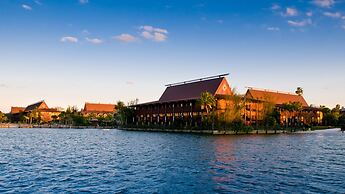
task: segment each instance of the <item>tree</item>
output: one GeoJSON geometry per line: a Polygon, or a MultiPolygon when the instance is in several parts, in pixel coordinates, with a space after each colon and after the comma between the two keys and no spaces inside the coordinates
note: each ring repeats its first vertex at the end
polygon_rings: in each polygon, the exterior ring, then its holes
{"type": "MultiPolygon", "coordinates": [[[[199,103],[200,103],[201,107],[201,109],[206,111],[206,115],[207,121],[208,123],[211,119],[212,121],[212,129],[214,129],[214,123],[216,116],[216,114],[214,110],[216,109],[217,103],[216,99],[211,93],[207,92],[203,92],[201,95],[199,103]]],[[[202,120],[204,120],[204,115],[202,115],[202,120]]]]}
{"type": "Polygon", "coordinates": [[[303,88],[301,87],[297,87],[297,89],[295,93],[300,96],[304,95],[303,94],[303,88]]]}
{"type": "Polygon", "coordinates": [[[241,115],[244,105],[245,107],[245,102],[244,98],[237,93],[235,89],[233,89],[233,95],[229,96],[231,95],[225,97],[225,109],[224,113],[220,115],[220,119],[223,123],[225,128],[228,128],[236,130],[242,127],[244,124],[242,120],[242,113],[241,115]]]}
{"type": "Polygon", "coordinates": [[[206,115],[208,116],[211,111],[216,107],[216,100],[215,98],[211,93],[207,92],[203,92],[201,95],[200,101],[201,109],[207,110],[206,111],[206,115]]]}
{"type": "Polygon", "coordinates": [[[342,127],[344,127],[345,125],[345,114],[343,114],[339,117],[338,121],[338,125],[342,127]]]}
{"type": "MultiPolygon", "coordinates": [[[[115,119],[118,125],[123,126],[128,124],[131,118],[133,118],[134,114],[134,111],[132,107],[130,106],[125,106],[124,102],[120,101],[118,101],[116,107],[116,115],[115,119]]],[[[138,100],[136,100],[128,103],[129,105],[131,104],[135,105],[134,104],[138,102],[138,100]]]]}
{"type": "Polygon", "coordinates": [[[7,122],[8,120],[7,116],[3,113],[0,112],[0,123],[7,122]]]}
{"type": "MultiPolygon", "coordinates": [[[[281,110],[286,112],[287,114],[287,119],[291,120],[292,114],[292,113],[297,112],[298,116],[299,117],[300,115],[301,109],[302,111],[302,107],[301,103],[297,102],[293,102],[291,103],[286,103],[282,104],[281,110]]],[[[289,120],[288,120],[287,124],[288,127],[289,125],[289,120]]],[[[298,118],[298,123],[299,121],[299,120],[298,118]]]]}
{"type": "Polygon", "coordinates": [[[331,113],[326,113],[326,115],[324,115],[323,121],[324,125],[329,126],[336,126],[337,124],[337,118],[331,113]]]}
{"type": "Polygon", "coordinates": [[[339,119],[341,111],[341,107],[338,103],[336,106],[336,107],[331,110],[331,112],[334,116],[336,119],[337,121],[339,119]]]}
{"type": "Polygon", "coordinates": [[[40,122],[41,116],[40,112],[36,107],[34,110],[30,111],[28,115],[29,119],[29,124],[38,123],[40,122]]]}

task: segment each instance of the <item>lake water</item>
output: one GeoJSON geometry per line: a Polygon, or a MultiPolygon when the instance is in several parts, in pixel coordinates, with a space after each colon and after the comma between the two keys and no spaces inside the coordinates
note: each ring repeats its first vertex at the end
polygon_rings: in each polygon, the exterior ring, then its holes
{"type": "Polygon", "coordinates": [[[214,136],[190,134],[157,133],[151,132],[134,132],[115,130],[106,131],[94,129],[81,130],[67,129],[0,129],[0,193],[77,193],[82,192],[101,193],[232,193],[236,192],[251,193],[345,193],[345,134],[336,129],[300,134],[229,136],[214,136]]]}

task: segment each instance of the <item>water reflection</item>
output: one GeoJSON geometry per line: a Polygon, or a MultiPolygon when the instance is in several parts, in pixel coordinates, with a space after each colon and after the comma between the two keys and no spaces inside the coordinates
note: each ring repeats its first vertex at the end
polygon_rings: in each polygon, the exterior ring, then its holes
{"type": "Polygon", "coordinates": [[[337,130],[333,130],[291,135],[211,136],[188,134],[154,133],[132,132],[114,130],[106,132],[98,130],[67,130],[45,129],[2,129],[0,133],[0,193],[62,193],[67,192],[76,193],[81,192],[104,193],[233,193],[237,192],[258,193],[345,193],[345,171],[343,167],[345,160],[344,135],[337,130]]]}

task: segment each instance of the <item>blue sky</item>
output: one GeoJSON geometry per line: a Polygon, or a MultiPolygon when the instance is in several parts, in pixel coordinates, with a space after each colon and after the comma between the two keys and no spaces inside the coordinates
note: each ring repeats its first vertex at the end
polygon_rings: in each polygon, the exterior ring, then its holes
{"type": "Polygon", "coordinates": [[[149,0],[87,0],[0,0],[0,110],[6,112],[13,106],[24,106],[44,98],[50,107],[76,105],[81,108],[84,102],[95,102],[114,103],[119,100],[127,101],[138,98],[140,102],[144,102],[158,99],[168,83],[223,73],[230,73],[228,80],[231,86],[244,93],[247,86],[292,92],[299,86],[304,87],[305,97],[309,104],[333,106],[338,103],[345,106],[345,4],[344,0],[281,1],[259,0],[261,1],[209,0],[200,1],[192,0],[187,1],[149,0]]]}

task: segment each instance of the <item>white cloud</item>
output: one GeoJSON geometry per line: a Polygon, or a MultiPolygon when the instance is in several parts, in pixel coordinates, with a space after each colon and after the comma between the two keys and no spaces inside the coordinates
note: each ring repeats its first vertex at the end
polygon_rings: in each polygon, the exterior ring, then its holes
{"type": "Polygon", "coordinates": [[[168,38],[167,33],[168,35],[168,30],[160,28],[157,28],[152,26],[144,25],[146,26],[141,26],[140,29],[142,30],[141,35],[143,37],[146,39],[151,40],[158,42],[162,42],[166,40],[168,38]]]}
{"type": "Polygon", "coordinates": [[[78,38],[70,36],[64,36],[66,37],[62,37],[60,40],[61,42],[65,42],[76,43],[78,42],[78,38]]]}
{"type": "Polygon", "coordinates": [[[124,42],[132,42],[136,41],[136,38],[133,36],[129,34],[123,34],[113,37],[113,39],[124,42]]]}
{"type": "Polygon", "coordinates": [[[291,26],[298,27],[302,27],[312,24],[312,20],[308,19],[304,19],[306,20],[296,21],[288,20],[288,24],[291,26]]]}
{"type": "Polygon", "coordinates": [[[339,12],[333,12],[335,13],[331,12],[324,12],[323,14],[328,17],[335,18],[341,18],[342,16],[343,15],[339,12]]]}
{"type": "Polygon", "coordinates": [[[31,11],[32,9],[32,7],[28,5],[24,4],[22,4],[22,7],[23,9],[31,11]]]}
{"type": "Polygon", "coordinates": [[[100,39],[96,38],[91,38],[91,39],[87,37],[86,40],[88,42],[94,44],[102,44],[104,41],[100,39]]]}
{"type": "Polygon", "coordinates": [[[313,16],[313,12],[311,11],[307,12],[306,15],[310,17],[313,16]]]}
{"type": "Polygon", "coordinates": [[[142,26],[139,28],[145,31],[152,32],[156,32],[161,33],[168,34],[168,31],[166,29],[158,28],[152,27],[154,26],[144,25],[146,26],[142,26]]]}
{"type": "Polygon", "coordinates": [[[33,1],[38,5],[42,5],[42,3],[38,0],[33,1]]]}
{"type": "Polygon", "coordinates": [[[280,28],[278,27],[268,27],[267,30],[272,31],[280,31],[280,28]]]}
{"type": "Polygon", "coordinates": [[[153,37],[154,41],[161,42],[166,40],[167,38],[167,36],[165,34],[157,32],[154,33],[154,39],[153,37]]]}
{"type": "Polygon", "coordinates": [[[90,1],[86,0],[79,0],[79,3],[82,4],[86,4],[90,1]]]}
{"type": "Polygon", "coordinates": [[[330,7],[334,5],[335,3],[335,1],[333,0],[313,0],[313,3],[318,6],[321,7],[329,8],[330,7]]]}
{"type": "Polygon", "coordinates": [[[287,10],[286,11],[285,15],[288,16],[297,16],[298,14],[298,13],[297,9],[289,7],[285,9],[287,10]]]}
{"type": "Polygon", "coordinates": [[[153,36],[150,32],[146,31],[144,31],[141,33],[142,34],[140,35],[146,39],[152,39],[153,37],[153,36]]]}

